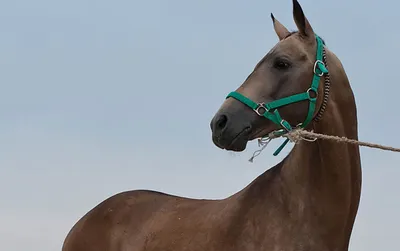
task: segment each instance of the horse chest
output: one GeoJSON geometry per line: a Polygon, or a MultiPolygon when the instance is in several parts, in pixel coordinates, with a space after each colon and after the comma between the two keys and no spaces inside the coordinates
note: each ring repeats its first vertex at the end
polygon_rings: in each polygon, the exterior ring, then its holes
{"type": "Polygon", "coordinates": [[[210,229],[208,232],[202,231],[194,232],[187,234],[191,231],[183,231],[180,233],[168,230],[157,233],[150,233],[143,237],[144,242],[139,245],[136,242],[134,245],[130,245],[123,249],[123,251],[205,251],[219,251],[223,250],[236,251],[312,251],[328,250],[323,245],[319,245],[315,242],[309,239],[305,243],[297,236],[290,239],[290,235],[286,235],[285,239],[281,238],[277,239],[274,234],[266,235],[261,239],[252,234],[243,233],[239,235],[214,232],[210,229]]]}

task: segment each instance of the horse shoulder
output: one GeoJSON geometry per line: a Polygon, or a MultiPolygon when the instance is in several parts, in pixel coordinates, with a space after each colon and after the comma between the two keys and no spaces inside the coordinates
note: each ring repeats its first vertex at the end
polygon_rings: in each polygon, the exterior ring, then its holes
{"type": "Polygon", "coordinates": [[[126,239],[127,235],[134,236],[140,236],[146,229],[142,226],[152,217],[153,213],[159,210],[165,202],[178,197],[159,192],[147,190],[132,190],[113,195],[97,205],[81,218],[73,227],[68,234],[63,245],[63,251],[113,250],[117,246],[124,245],[120,239],[126,239]]]}

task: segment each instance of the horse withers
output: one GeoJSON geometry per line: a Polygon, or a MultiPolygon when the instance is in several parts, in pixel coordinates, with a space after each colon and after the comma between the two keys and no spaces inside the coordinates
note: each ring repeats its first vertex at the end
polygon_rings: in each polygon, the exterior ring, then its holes
{"type": "MultiPolygon", "coordinates": [[[[119,193],[107,199],[92,209],[75,224],[64,241],[63,251],[252,251],[342,251],[347,250],[360,199],[361,183],[361,169],[359,149],[357,145],[346,145],[318,140],[314,142],[300,141],[282,161],[262,174],[242,190],[225,199],[219,200],[201,200],[179,197],[154,191],[138,190],[119,193]]],[[[272,133],[283,134],[298,126],[320,133],[342,136],[358,139],[356,105],[349,81],[339,59],[324,44],[321,38],[315,33],[297,1],[293,0],[293,16],[299,31],[291,33],[271,15],[275,32],[280,40],[258,64],[241,86],[229,94],[211,122],[212,138],[215,146],[232,151],[243,151],[249,141],[272,133]]]]}

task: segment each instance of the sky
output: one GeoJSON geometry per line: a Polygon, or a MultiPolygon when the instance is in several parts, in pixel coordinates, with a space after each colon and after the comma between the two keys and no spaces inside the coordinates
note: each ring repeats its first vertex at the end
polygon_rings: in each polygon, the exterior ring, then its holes
{"type": "MultiPolygon", "coordinates": [[[[288,147],[277,157],[271,155],[282,140],[276,139],[252,164],[247,161],[258,146],[252,141],[245,152],[239,153],[225,152],[212,144],[209,122],[227,94],[239,86],[257,63],[278,41],[270,17],[270,12],[289,29],[295,30],[291,1],[239,0],[167,0],[130,1],[78,0],[61,1],[45,0],[2,0],[0,4],[0,130],[0,243],[5,251],[46,251],[61,250],[63,240],[76,221],[92,208],[113,194],[133,189],[147,189],[194,198],[221,199],[239,191],[259,175],[280,161],[288,154],[292,146],[288,147]]],[[[400,147],[395,128],[400,121],[397,110],[399,98],[398,73],[400,51],[398,25],[399,2],[393,0],[369,1],[327,1],[301,0],[300,4],[316,33],[323,37],[330,49],[341,59],[350,80],[357,102],[360,140],[400,147]]],[[[400,189],[400,154],[373,149],[361,148],[363,183],[360,207],[352,235],[350,251],[394,250],[398,248],[400,217],[400,199],[397,193],[400,189]]]]}

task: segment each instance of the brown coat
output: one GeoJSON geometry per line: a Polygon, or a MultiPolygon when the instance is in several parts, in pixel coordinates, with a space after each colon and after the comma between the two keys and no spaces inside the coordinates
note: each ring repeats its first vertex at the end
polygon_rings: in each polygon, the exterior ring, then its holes
{"type": "MultiPolygon", "coordinates": [[[[358,208],[361,188],[361,166],[358,146],[335,143],[318,140],[314,142],[303,141],[296,145],[291,152],[282,162],[268,170],[239,192],[223,200],[199,200],[179,197],[152,191],[129,191],[115,195],[98,205],[79,220],[69,233],[64,243],[63,251],[248,251],[348,251],[349,240],[358,208]]],[[[306,90],[311,81],[313,64],[315,59],[315,38],[311,27],[304,15],[298,2],[294,0],[294,19],[299,29],[297,33],[291,33],[273,17],[274,27],[280,41],[264,58],[237,91],[258,102],[271,100],[306,90]],[[287,68],[278,70],[274,68],[276,61],[283,57],[289,62],[287,68]]],[[[313,121],[308,128],[320,133],[342,136],[357,139],[357,115],[354,97],[345,72],[338,58],[326,48],[330,80],[332,86],[322,118],[319,122],[313,121]]],[[[216,114],[211,123],[214,143],[221,148],[234,151],[243,151],[248,141],[261,136],[277,128],[272,122],[256,115],[251,109],[234,99],[227,99],[216,114]]],[[[307,104],[297,103],[281,109],[281,115],[294,124],[302,120],[307,112],[307,104]]],[[[316,106],[321,107],[323,102],[320,97],[316,106]]],[[[324,85],[320,85],[319,94],[324,92],[324,85]]]]}

